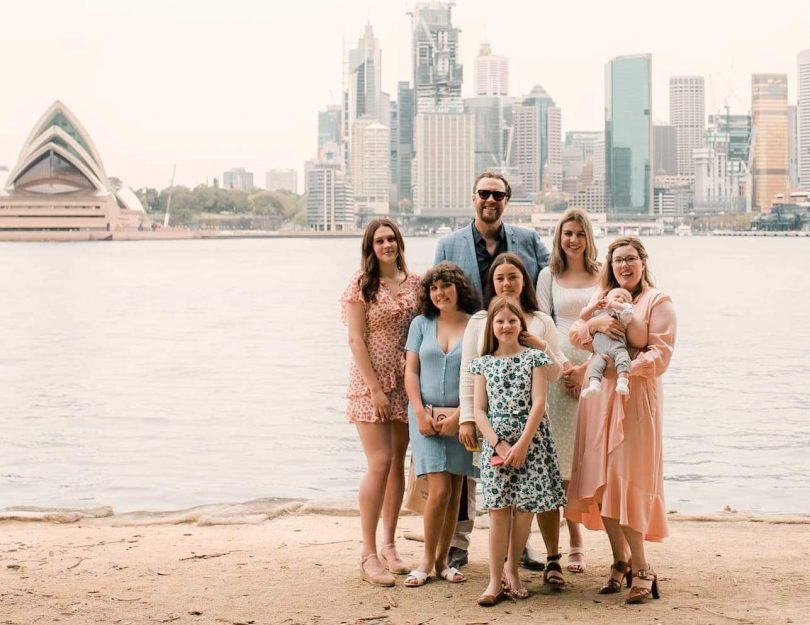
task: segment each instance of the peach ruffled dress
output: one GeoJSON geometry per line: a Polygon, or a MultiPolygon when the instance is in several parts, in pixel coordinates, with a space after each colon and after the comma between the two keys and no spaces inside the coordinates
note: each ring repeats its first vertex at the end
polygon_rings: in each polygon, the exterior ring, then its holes
{"type": "MultiPolygon", "coordinates": [[[[363,303],[365,312],[366,332],[364,337],[371,362],[382,389],[391,403],[391,420],[408,424],[408,401],[404,386],[405,343],[410,323],[416,314],[421,281],[417,274],[408,273],[395,297],[384,283],[380,284],[375,300],[370,303],[364,301],[359,283],[362,272],[358,271],[352,277],[341,297],[341,320],[347,324],[347,305],[354,303],[363,303]]],[[[376,417],[370,390],[356,364],[352,360],[347,393],[347,419],[350,423],[363,422],[379,422],[380,418],[376,417]]]]}
{"type": "MultiPolygon", "coordinates": [[[[627,329],[627,340],[633,359],[630,371],[630,394],[625,399],[615,393],[616,371],[612,365],[606,371],[600,393],[580,400],[577,431],[566,513],[568,520],[582,523],[590,529],[604,529],[601,516],[620,520],[620,524],[641,532],[646,540],[659,541],[668,536],[668,530],[663,489],[663,398],[661,377],[667,369],[674,349],[676,330],[676,316],[670,297],[653,288],[645,288],[634,303],[635,311],[627,329]]],[[[586,323],[578,320],[571,327],[569,336],[573,345],[590,350],[592,338],[586,323]]],[[[592,298],[592,302],[600,296],[598,291],[592,298]]]]}

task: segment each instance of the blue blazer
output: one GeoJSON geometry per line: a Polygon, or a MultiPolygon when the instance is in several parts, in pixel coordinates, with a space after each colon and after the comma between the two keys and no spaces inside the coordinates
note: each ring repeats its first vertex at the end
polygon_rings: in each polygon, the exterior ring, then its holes
{"type": "MultiPolygon", "coordinates": [[[[456,263],[465,273],[483,300],[483,290],[479,273],[471,222],[470,224],[459,229],[454,232],[439,239],[436,249],[434,265],[444,260],[456,263]]],[[[507,250],[517,254],[524,263],[533,286],[536,284],[539,272],[549,263],[549,253],[536,231],[504,223],[506,238],[507,250]]]]}

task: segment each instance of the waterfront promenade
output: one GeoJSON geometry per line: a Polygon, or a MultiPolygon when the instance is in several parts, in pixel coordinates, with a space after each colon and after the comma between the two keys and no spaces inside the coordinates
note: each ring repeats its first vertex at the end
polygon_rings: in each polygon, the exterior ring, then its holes
{"type": "MultiPolygon", "coordinates": [[[[167,623],[286,625],[504,625],[534,623],[665,625],[801,624],[808,623],[810,575],[810,526],[807,519],[756,521],[740,517],[672,517],[670,540],[651,546],[651,561],[659,564],[662,599],[640,606],[625,606],[621,595],[601,596],[594,591],[602,584],[611,559],[604,534],[587,532],[588,569],[583,576],[566,575],[567,588],[559,595],[542,588],[542,573],[522,572],[532,596],[522,603],[508,601],[488,610],[476,606],[475,599],[486,583],[486,529],[479,527],[474,531],[466,584],[453,585],[434,580],[421,589],[405,589],[400,576],[396,588],[378,588],[359,581],[359,519],[347,510],[330,510],[331,514],[290,514],[256,524],[205,526],[190,524],[116,526],[116,517],[66,524],[0,522],[0,624],[13,625],[59,622],[65,625],[167,623]]],[[[399,539],[400,550],[407,562],[415,561],[422,544],[399,539]]],[[[421,529],[421,517],[403,517],[399,533],[421,529]]],[[[478,523],[486,526],[486,517],[479,517],[478,523]]],[[[539,534],[531,538],[540,547],[539,534]]]]}

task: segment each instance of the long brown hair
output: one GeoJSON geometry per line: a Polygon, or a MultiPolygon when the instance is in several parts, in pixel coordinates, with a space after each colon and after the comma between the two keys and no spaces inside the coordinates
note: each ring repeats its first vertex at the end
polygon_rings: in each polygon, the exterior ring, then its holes
{"type": "Polygon", "coordinates": [[[520,321],[522,331],[527,331],[527,327],[523,313],[510,299],[502,296],[498,296],[493,298],[489,305],[482,352],[481,356],[491,354],[497,350],[499,343],[494,334],[493,325],[494,317],[502,310],[506,308],[518,317],[520,321]]]}
{"type": "Polygon", "coordinates": [[[531,314],[539,310],[539,308],[534,283],[530,278],[524,264],[519,256],[511,252],[503,252],[493,260],[486,278],[485,293],[485,303],[490,301],[496,296],[494,285],[494,273],[497,267],[506,264],[510,264],[518,268],[522,275],[523,279],[523,287],[519,298],[521,306],[526,314],[531,314]]]}
{"type": "Polygon", "coordinates": [[[399,270],[407,274],[407,267],[404,254],[405,247],[402,235],[397,225],[391,220],[387,218],[377,218],[370,221],[366,227],[361,244],[362,257],[361,262],[362,273],[358,282],[365,302],[369,303],[375,301],[380,283],[380,273],[379,262],[373,250],[374,234],[379,227],[388,227],[393,231],[398,247],[397,266],[399,270]]]}
{"type": "Polygon", "coordinates": [[[584,257],[585,269],[590,274],[597,274],[600,268],[597,258],[597,249],[594,238],[592,226],[586,212],[578,208],[569,208],[562,216],[555,229],[552,245],[552,250],[550,262],[550,272],[556,276],[561,275],[568,268],[566,255],[562,249],[561,240],[563,226],[568,222],[573,221],[583,228],[586,238],[586,248],[584,257]]]}
{"type": "Polygon", "coordinates": [[[612,263],[614,251],[620,247],[631,245],[637,252],[639,257],[644,264],[643,272],[639,284],[630,292],[634,299],[639,295],[644,288],[655,286],[652,274],[649,269],[648,256],[643,244],[637,237],[631,236],[622,236],[611,242],[608,248],[605,265],[602,270],[601,285],[604,294],[615,288],[621,288],[615,276],[612,263]]]}
{"type": "Polygon", "coordinates": [[[440,313],[430,298],[430,287],[437,281],[447,282],[455,285],[457,294],[457,309],[471,315],[480,310],[480,301],[477,293],[460,267],[454,263],[447,261],[442,261],[427,271],[422,279],[420,292],[419,307],[422,314],[429,318],[435,317],[440,313]]]}

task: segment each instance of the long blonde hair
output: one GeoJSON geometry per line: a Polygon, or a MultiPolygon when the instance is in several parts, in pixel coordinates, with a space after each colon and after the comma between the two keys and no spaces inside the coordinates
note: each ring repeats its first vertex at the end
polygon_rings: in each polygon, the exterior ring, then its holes
{"type": "Polygon", "coordinates": [[[520,307],[514,304],[509,298],[501,296],[497,296],[492,299],[488,308],[487,319],[483,347],[481,355],[493,354],[498,348],[499,342],[494,333],[493,321],[495,316],[502,310],[506,308],[518,317],[520,321],[522,331],[527,331],[527,327],[523,312],[520,307]]]}
{"type": "Polygon", "coordinates": [[[586,236],[586,248],[584,258],[585,268],[588,273],[594,275],[598,273],[600,268],[597,258],[597,250],[594,238],[592,226],[586,212],[578,208],[569,208],[562,216],[555,229],[550,262],[551,273],[556,276],[564,273],[567,268],[567,259],[561,245],[562,228],[568,221],[574,221],[583,228],[586,236]]]}

